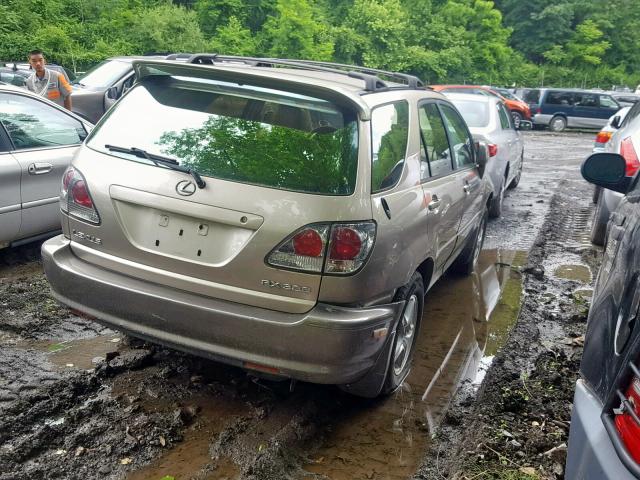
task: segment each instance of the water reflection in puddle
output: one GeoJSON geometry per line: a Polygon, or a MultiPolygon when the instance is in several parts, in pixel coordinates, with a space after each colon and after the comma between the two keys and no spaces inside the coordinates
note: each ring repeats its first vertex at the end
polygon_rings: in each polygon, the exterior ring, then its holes
{"type": "Polygon", "coordinates": [[[524,264],[526,254],[522,252],[497,250],[484,250],[476,271],[469,277],[448,276],[440,280],[427,295],[422,323],[411,373],[402,388],[388,399],[369,403],[356,402],[333,422],[327,439],[305,468],[309,472],[323,475],[333,480],[351,480],[356,478],[405,479],[413,474],[422,458],[430,437],[457,391],[463,384],[478,387],[498,348],[504,343],[518,313],[522,288],[520,276],[511,266],[524,264]]]}
{"type": "Polygon", "coordinates": [[[40,340],[19,342],[15,345],[20,348],[32,349],[45,352],[50,362],[60,368],[92,369],[98,362],[104,360],[108,353],[117,351],[120,343],[122,335],[112,334],[110,335],[99,335],[94,337],[58,342],[50,340],[40,340]]]}

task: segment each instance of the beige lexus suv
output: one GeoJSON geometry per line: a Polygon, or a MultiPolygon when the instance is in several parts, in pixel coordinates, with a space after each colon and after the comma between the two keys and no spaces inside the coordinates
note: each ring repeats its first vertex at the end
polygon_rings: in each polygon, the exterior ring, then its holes
{"type": "Polygon", "coordinates": [[[491,186],[481,175],[487,160],[486,146],[475,144],[460,114],[444,96],[424,88],[417,78],[404,74],[309,61],[243,58],[200,54],[183,63],[157,60],[135,60],[136,83],[92,131],[63,177],[60,201],[63,233],[42,246],[45,271],[57,298],[82,314],[135,336],[247,369],[258,374],[336,385],[357,395],[372,397],[394,391],[408,374],[423,307],[424,294],[450,266],[467,273],[474,268],[484,237],[491,186]]]}

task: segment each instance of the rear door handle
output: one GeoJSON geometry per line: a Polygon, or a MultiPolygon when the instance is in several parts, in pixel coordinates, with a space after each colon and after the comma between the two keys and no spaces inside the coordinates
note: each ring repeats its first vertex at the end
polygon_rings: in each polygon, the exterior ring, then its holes
{"type": "Polygon", "coordinates": [[[428,209],[431,211],[437,210],[440,206],[441,205],[441,201],[438,197],[434,195],[432,200],[430,201],[428,205],[428,209]]]}
{"type": "Polygon", "coordinates": [[[53,169],[53,165],[50,163],[33,163],[28,166],[28,173],[31,175],[39,175],[49,173],[53,169]]]}

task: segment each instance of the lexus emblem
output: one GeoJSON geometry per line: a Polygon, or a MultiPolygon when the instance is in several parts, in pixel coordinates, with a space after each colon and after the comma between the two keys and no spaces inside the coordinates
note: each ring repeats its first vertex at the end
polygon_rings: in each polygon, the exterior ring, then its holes
{"type": "Polygon", "coordinates": [[[176,190],[179,195],[185,196],[189,196],[194,194],[196,190],[196,186],[193,181],[183,180],[176,185],[176,190]]]}

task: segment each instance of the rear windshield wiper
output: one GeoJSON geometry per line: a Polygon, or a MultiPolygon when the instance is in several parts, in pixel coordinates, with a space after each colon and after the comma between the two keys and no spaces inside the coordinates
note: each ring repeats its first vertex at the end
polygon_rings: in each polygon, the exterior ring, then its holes
{"type": "Polygon", "coordinates": [[[196,171],[188,167],[184,167],[179,164],[179,162],[171,158],[153,154],[141,149],[134,147],[128,148],[106,144],[105,146],[108,150],[118,152],[125,153],[149,160],[158,165],[162,165],[174,170],[189,174],[193,177],[198,188],[203,189],[206,185],[205,181],[202,178],[196,171]]]}

